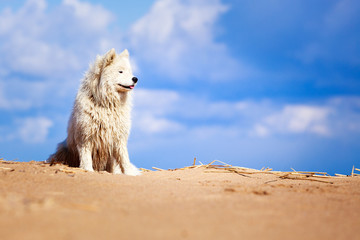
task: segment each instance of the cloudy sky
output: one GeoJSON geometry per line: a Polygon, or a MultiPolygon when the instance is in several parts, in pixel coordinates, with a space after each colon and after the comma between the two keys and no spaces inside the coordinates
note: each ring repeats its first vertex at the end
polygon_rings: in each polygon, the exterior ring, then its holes
{"type": "Polygon", "coordinates": [[[56,144],[66,138],[66,127],[76,92],[83,74],[97,54],[102,54],[113,47],[119,52],[129,48],[134,71],[140,82],[134,91],[133,127],[129,143],[130,158],[137,166],[147,168],[153,167],[172,168],[190,165],[195,157],[204,163],[217,159],[233,165],[256,168],[271,167],[277,170],[304,170],[349,173],[353,165],[360,167],[360,1],[354,0],[320,0],[316,1],[288,0],[184,0],[128,1],[66,0],[60,1],[32,0],[0,0],[0,157],[10,160],[44,160],[56,149],[56,144]]]}

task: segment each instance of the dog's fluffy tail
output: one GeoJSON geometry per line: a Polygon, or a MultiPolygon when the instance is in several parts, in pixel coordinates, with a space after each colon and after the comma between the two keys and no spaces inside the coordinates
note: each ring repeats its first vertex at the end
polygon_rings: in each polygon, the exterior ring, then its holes
{"type": "Polygon", "coordinates": [[[66,138],[64,141],[58,144],[57,149],[55,153],[49,156],[49,158],[45,161],[48,163],[50,163],[50,167],[51,166],[58,163],[65,164],[71,167],[79,167],[79,161],[78,156],[69,149],[67,145],[66,138]]]}

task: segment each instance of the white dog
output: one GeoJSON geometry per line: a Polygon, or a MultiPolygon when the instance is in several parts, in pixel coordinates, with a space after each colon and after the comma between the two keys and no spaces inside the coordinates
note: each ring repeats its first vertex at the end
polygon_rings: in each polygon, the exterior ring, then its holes
{"type": "Polygon", "coordinates": [[[66,140],[58,145],[57,152],[50,156],[48,160],[51,164],[58,163],[63,163],[73,167],[79,167],[88,171],[108,171],[116,174],[139,175],[140,171],[130,162],[127,147],[127,143],[131,125],[130,115],[131,113],[131,91],[139,80],[133,76],[129,60],[129,53],[125,49],[121,54],[117,54],[113,48],[103,56],[97,56],[95,63],[90,66],[83,79],[77,94],[72,113],[68,125],[68,135],[66,140]]]}

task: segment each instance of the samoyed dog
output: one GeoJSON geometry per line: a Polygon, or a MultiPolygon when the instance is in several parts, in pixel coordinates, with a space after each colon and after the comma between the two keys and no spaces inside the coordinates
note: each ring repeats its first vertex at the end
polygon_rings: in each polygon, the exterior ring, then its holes
{"type": "Polygon", "coordinates": [[[57,163],[67,164],[72,167],[79,167],[88,171],[107,171],[117,174],[136,175],[140,175],[140,171],[130,162],[128,154],[127,145],[128,137],[130,132],[131,122],[130,118],[131,110],[132,91],[139,80],[133,76],[129,60],[129,54],[126,49],[122,53],[118,54],[112,49],[103,56],[97,56],[94,64],[90,65],[89,69],[85,74],[77,94],[71,116],[68,123],[67,135],[67,139],[58,145],[57,151],[46,160],[52,164],[57,163]]]}

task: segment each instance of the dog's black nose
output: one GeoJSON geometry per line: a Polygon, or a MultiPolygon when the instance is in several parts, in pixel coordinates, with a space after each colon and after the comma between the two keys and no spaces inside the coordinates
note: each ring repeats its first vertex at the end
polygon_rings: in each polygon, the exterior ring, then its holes
{"type": "Polygon", "coordinates": [[[136,83],[138,82],[138,78],[137,77],[133,77],[132,80],[135,84],[136,83]]]}

